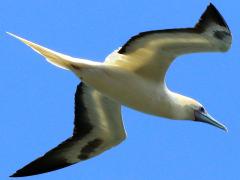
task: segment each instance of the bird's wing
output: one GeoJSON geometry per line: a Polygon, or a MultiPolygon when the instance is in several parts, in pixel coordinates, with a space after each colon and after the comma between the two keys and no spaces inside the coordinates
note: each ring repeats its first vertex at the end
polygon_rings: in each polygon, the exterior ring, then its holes
{"type": "Polygon", "coordinates": [[[211,3],[202,15],[199,21],[194,28],[159,30],[143,32],[129,39],[120,49],[115,51],[106,58],[105,63],[108,64],[118,66],[133,72],[145,78],[159,82],[163,81],[167,70],[172,61],[178,56],[184,54],[196,52],[226,51],[230,48],[232,38],[231,37],[231,33],[225,21],[216,8],[211,3]]]}
{"type": "Polygon", "coordinates": [[[106,150],[118,144],[125,139],[126,136],[121,116],[121,106],[117,103],[90,87],[82,83],[78,85],[75,96],[75,112],[74,129],[73,136],[69,138],[53,149],[46,153],[46,154],[30,163],[15,173],[10,177],[19,177],[35,175],[52,171],[69,166],[83,160],[86,160],[101,153],[106,150]]]}

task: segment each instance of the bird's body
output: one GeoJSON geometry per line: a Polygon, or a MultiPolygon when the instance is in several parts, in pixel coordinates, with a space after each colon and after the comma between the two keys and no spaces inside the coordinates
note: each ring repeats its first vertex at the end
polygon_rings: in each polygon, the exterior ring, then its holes
{"type": "Polygon", "coordinates": [[[121,116],[121,105],[127,106],[142,112],[171,119],[200,121],[211,124],[222,129],[226,130],[225,126],[218,122],[209,115],[200,103],[193,99],[171,91],[166,85],[165,79],[165,75],[172,61],[179,55],[197,52],[223,52],[229,50],[231,43],[231,33],[226,23],[223,18],[214,6],[210,4],[194,28],[173,29],[150,31],[141,33],[133,37],[129,40],[120,48],[112,53],[101,63],[83,59],[75,58],[56,52],[9,33],[29,46],[34,50],[45,57],[51,63],[61,68],[73,71],[80,78],[82,82],[78,85],[75,96],[75,115],[73,136],[68,139],[58,146],[48,152],[43,156],[37,159],[15,173],[12,177],[26,176],[39,174],[62,168],[97,155],[125,140],[126,136],[121,116]]]}
{"type": "Polygon", "coordinates": [[[109,65],[101,64],[99,65],[91,65],[85,69],[83,68],[78,76],[80,76],[86,83],[105,95],[115,100],[121,104],[132,108],[142,112],[154,115],[166,117],[172,119],[186,119],[186,117],[176,117],[174,116],[179,115],[183,105],[179,101],[183,99],[190,100],[190,98],[181,95],[173,92],[169,90],[164,82],[157,82],[151,81],[132,72],[128,70],[115,66],[109,65]],[[179,112],[174,114],[173,111],[179,112]]]}
{"type": "Polygon", "coordinates": [[[145,78],[140,77],[135,74],[128,71],[124,69],[119,68],[115,66],[110,66],[100,65],[100,66],[88,68],[82,71],[82,78],[85,82],[93,87],[97,90],[117,101],[124,105],[146,113],[157,115],[161,115],[161,111],[158,107],[164,104],[167,105],[168,97],[167,98],[168,92],[165,84],[160,83],[158,84],[154,82],[143,79],[145,78]],[[97,78],[95,77],[97,74],[97,78]]]}

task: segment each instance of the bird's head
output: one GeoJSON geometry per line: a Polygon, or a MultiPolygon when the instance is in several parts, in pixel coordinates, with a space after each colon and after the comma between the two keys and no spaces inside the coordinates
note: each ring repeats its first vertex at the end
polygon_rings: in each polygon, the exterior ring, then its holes
{"type": "Polygon", "coordinates": [[[197,101],[193,99],[176,93],[172,93],[172,97],[174,97],[172,102],[174,109],[173,107],[174,114],[172,111],[171,115],[172,114],[175,116],[171,118],[174,119],[182,119],[191,120],[197,122],[202,122],[207,123],[214,126],[219,128],[225,131],[227,131],[227,128],[222,124],[216,120],[210,115],[202,104],[197,101]]]}
{"type": "Polygon", "coordinates": [[[192,99],[188,105],[187,106],[188,112],[190,115],[191,120],[198,122],[208,123],[209,124],[221,129],[225,131],[227,131],[227,129],[224,125],[213,118],[207,111],[203,105],[202,105],[197,101],[192,99]]]}
{"type": "Polygon", "coordinates": [[[206,110],[203,106],[198,106],[197,108],[193,109],[194,115],[194,121],[207,123],[214,126],[224,130],[225,131],[227,131],[227,128],[222,124],[213,118],[206,110]]]}

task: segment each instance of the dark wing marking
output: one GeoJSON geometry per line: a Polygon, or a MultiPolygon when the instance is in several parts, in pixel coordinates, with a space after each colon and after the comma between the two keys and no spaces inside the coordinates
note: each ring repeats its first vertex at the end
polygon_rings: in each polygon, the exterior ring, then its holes
{"type": "Polygon", "coordinates": [[[83,92],[86,85],[84,83],[80,83],[77,87],[77,89],[75,95],[75,104],[74,115],[75,113],[74,122],[74,127],[73,136],[82,137],[83,137],[89,133],[93,128],[93,126],[90,122],[87,111],[87,107],[86,106],[83,102],[83,96],[84,92],[83,92]]]}
{"type": "Polygon", "coordinates": [[[226,22],[223,17],[220,13],[212,3],[210,3],[206,10],[200,18],[199,22],[195,25],[195,29],[197,29],[197,31],[203,32],[210,24],[210,23],[214,24],[218,24],[218,25],[223,27],[230,31],[230,30],[226,22]]]}
{"type": "Polygon", "coordinates": [[[82,160],[85,160],[95,156],[116,145],[123,141],[125,137],[125,133],[121,117],[121,109],[120,105],[97,91],[86,85],[82,83],[78,87],[75,95],[75,112],[74,131],[73,136],[62,143],[55,148],[51,150],[41,157],[35,160],[24,167],[11,176],[9,177],[19,177],[35,175],[52,171],[69,166],[78,162],[82,160]]]}

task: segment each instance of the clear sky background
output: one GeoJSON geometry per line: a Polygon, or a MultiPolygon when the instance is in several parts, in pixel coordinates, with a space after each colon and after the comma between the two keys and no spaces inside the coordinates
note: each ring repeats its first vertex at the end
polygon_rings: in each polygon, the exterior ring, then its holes
{"type": "MultiPolygon", "coordinates": [[[[0,179],[4,180],[18,169],[40,156],[57,145],[71,135],[73,126],[73,109],[75,89],[79,81],[72,73],[55,67],[46,62],[42,57],[20,42],[7,35],[4,31],[9,31],[50,48],[77,57],[89,58],[98,61],[103,61],[106,55],[123,44],[132,36],[142,31],[160,29],[180,27],[191,27],[196,23],[210,1],[204,0],[199,1],[185,0],[170,0],[166,1],[154,0],[131,1],[127,0],[116,1],[106,0],[99,1],[93,0],[83,1],[77,0],[73,1],[47,0],[35,1],[27,0],[19,1],[2,1],[0,7],[0,50],[1,54],[0,65],[0,107],[1,121],[0,130],[1,134],[0,139],[1,144],[0,179]]],[[[123,108],[123,116],[128,138],[120,145],[95,158],[58,171],[31,177],[24,178],[32,180],[139,180],[158,179],[167,180],[238,180],[240,176],[239,172],[240,164],[240,94],[239,75],[240,77],[239,42],[240,36],[239,5],[238,1],[213,0],[212,2],[219,10],[226,20],[233,34],[233,44],[231,50],[226,53],[210,53],[196,54],[179,57],[172,65],[168,73],[167,82],[170,89],[199,100],[215,118],[227,125],[230,132],[226,133],[218,129],[202,123],[172,121],[162,118],[144,114],[127,108],[123,108]]]]}

